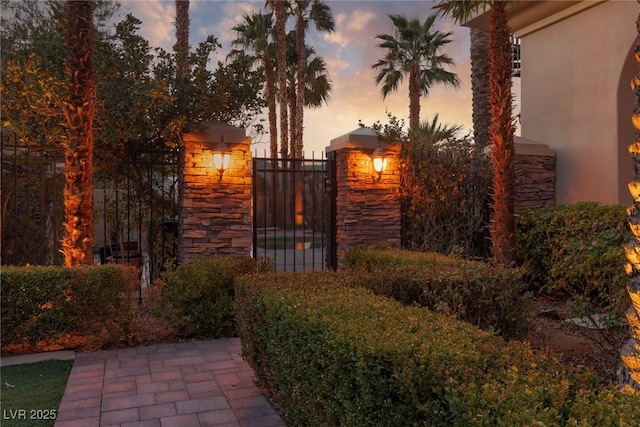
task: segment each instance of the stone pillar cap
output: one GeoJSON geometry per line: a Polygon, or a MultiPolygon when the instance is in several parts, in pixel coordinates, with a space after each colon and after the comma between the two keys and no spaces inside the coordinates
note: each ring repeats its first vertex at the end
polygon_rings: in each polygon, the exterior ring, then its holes
{"type": "Polygon", "coordinates": [[[525,155],[550,156],[555,156],[555,151],[548,146],[547,144],[543,144],[537,141],[517,136],[514,136],[514,146],[516,154],[525,155]]]}
{"type": "Polygon", "coordinates": [[[400,143],[388,143],[383,141],[373,129],[368,127],[359,127],[359,128],[331,140],[330,145],[325,150],[326,152],[330,152],[342,149],[349,148],[375,149],[380,146],[382,148],[388,150],[400,150],[400,143]]]}
{"type": "Polygon", "coordinates": [[[222,138],[222,142],[230,144],[246,143],[246,144],[250,143],[249,139],[246,135],[245,129],[233,126],[218,120],[212,120],[201,123],[198,127],[200,130],[188,133],[183,136],[185,140],[195,141],[207,143],[220,143],[222,138]]]}

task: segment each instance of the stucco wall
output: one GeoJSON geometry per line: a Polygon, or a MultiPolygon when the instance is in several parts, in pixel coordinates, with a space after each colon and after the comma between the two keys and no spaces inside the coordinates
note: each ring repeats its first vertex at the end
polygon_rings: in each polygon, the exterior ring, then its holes
{"type": "Polygon", "coordinates": [[[561,203],[573,203],[590,200],[605,203],[630,203],[626,186],[632,175],[631,162],[625,148],[632,140],[632,129],[629,118],[634,96],[631,91],[619,90],[622,83],[627,87],[634,71],[627,63],[631,61],[630,51],[636,36],[634,21],[640,7],[635,1],[610,1],[595,6],[540,30],[522,36],[521,118],[522,136],[549,145],[557,154],[556,202],[561,203]]]}

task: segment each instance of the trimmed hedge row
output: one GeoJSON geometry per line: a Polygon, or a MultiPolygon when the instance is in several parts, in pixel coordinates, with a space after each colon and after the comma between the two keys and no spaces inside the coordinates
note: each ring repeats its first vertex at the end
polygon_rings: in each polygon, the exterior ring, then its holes
{"type": "Polygon", "coordinates": [[[595,394],[585,376],[569,375],[558,361],[535,352],[522,343],[505,341],[463,322],[416,307],[406,307],[395,301],[375,295],[366,289],[343,286],[344,274],[334,273],[244,276],[237,281],[235,307],[244,355],[254,369],[259,383],[279,404],[289,422],[294,426],[397,425],[463,426],[565,425],[632,426],[640,419],[640,405],[637,397],[620,394],[610,387],[595,394]]]}
{"type": "Polygon", "coordinates": [[[418,304],[436,312],[451,314],[478,327],[491,330],[505,336],[516,336],[527,329],[527,306],[531,296],[526,293],[526,287],[519,270],[495,266],[483,262],[466,260],[434,253],[419,252],[377,247],[358,247],[348,250],[346,257],[347,266],[353,270],[353,283],[371,289],[374,293],[391,297],[406,305],[418,304]]]}
{"type": "Polygon", "coordinates": [[[116,340],[128,333],[131,322],[131,308],[137,301],[138,272],[135,268],[115,265],[73,267],[71,268],[34,266],[20,267],[4,266],[0,269],[2,338],[2,345],[31,343],[54,338],[59,334],[75,331],[82,334],[106,334],[116,340]]]}

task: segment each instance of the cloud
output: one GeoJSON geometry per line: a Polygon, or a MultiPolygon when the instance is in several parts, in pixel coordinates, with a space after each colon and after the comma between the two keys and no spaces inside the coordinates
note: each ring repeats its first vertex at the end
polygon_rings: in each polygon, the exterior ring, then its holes
{"type": "Polygon", "coordinates": [[[227,45],[237,36],[231,29],[236,25],[244,21],[244,15],[249,15],[260,10],[260,6],[264,3],[252,2],[247,2],[234,1],[223,3],[221,7],[220,20],[213,25],[209,25],[210,31],[206,34],[215,34],[223,45],[227,45]]]}
{"type": "Polygon", "coordinates": [[[151,47],[161,47],[166,50],[171,50],[175,42],[175,2],[159,0],[147,0],[145,1],[123,1],[122,6],[131,10],[131,13],[142,21],[142,25],[140,31],[140,35],[150,42],[151,47]]]}
{"type": "Polygon", "coordinates": [[[350,68],[350,63],[346,61],[342,60],[338,58],[324,58],[327,65],[327,69],[330,76],[335,76],[341,73],[341,72],[350,68]]]}
{"type": "Polygon", "coordinates": [[[368,33],[370,24],[376,15],[372,12],[367,10],[357,10],[350,13],[339,13],[335,16],[336,26],[336,31],[323,34],[323,39],[327,41],[338,45],[343,48],[359,46],[358,45],[362,46],[368,37],[362,37],[368,33]]]}

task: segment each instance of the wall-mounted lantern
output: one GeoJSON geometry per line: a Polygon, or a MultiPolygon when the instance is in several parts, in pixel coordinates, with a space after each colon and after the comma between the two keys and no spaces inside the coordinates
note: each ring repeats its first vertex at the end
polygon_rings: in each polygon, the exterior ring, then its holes
{"type": "Polygon", "coordinates": [[[372,159],[373,167],[374,171],[378,174],[378,181],[386,168],[388,160],[383,149],[379,145],[374,151],[372,155],[372,159]]]}
{"type": "Polygon", "coordinates": [[[213,162],[214,166],[218,172],[218,180],[221,181],[224,171],[228,169],[230,162],[231,154],[228,148],[227,144],[224,143],[224,139],[221,134],[220,141],[215,146],[212,151],[213,158],[213,162]]]}

